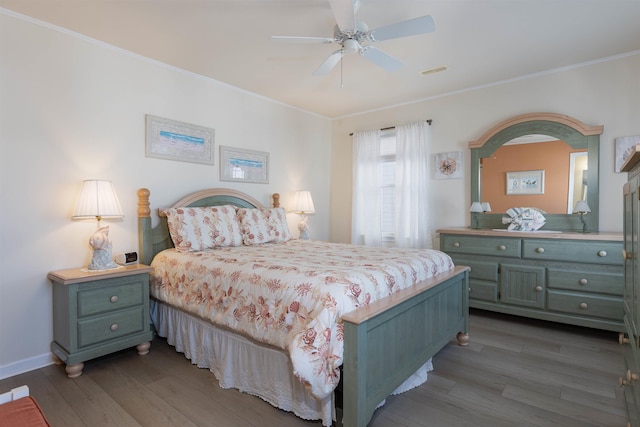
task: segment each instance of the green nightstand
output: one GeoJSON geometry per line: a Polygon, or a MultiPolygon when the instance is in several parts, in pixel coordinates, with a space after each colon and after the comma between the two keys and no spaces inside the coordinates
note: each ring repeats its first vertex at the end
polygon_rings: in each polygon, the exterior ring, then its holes
{"type": "Polygon", "coordinates": [[[153,334],[150,327],[149,304],[149,273],[154,270],[147,265],[137,264],[106,271],[92,272],[79,268],[49,272],[47,277],[53,283],[53,306],[54,340],[51,344],[51,351],[66,364],[66,371],[70,379],[80,376],[84,366],[82,362],[136,345],[139,355],[148,354],[153,334]]]}

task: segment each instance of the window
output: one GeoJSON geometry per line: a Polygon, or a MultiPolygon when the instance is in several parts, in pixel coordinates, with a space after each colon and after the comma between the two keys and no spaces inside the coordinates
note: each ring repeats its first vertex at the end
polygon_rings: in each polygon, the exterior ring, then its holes
{"type": "Polygon", "coordinates": [[[431,247],[428,212],[429,156],[428,152],[429,130],[426,122],[398,126],[394,129],[386,130],[371,130],[354,133],[353,148],[353,188],[351,242],[373,246],[385,244],[401,247],[413,247],[426,248],[431,247]]]}
{"type": "Polygon", "coordinates": [[[380,152],[381,165],[380,174],[381,220],[381,238],[383,242],[393,243],[395,235],[395,183],[396,149],[396,136],[395,129],[381,131],[380,152]]]}

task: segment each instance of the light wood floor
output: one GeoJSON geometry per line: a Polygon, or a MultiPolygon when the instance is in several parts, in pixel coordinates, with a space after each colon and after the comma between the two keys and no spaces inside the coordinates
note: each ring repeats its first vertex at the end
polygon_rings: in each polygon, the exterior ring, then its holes
{"type": "MultiPolygon", "coordinates": [[[[622,350],[617,341],[617,334],[472,310],[469,347],[459,347],[453,341],[433,359],[434,369],[425,385],[398,396],[389,397],[385,406],[376,412],[370,426],[377,427],[412,426],[448,427],[483,426],[489,427],[514,426],[611,427],[626,425],[622,392],[616,382],[624,369],[622,350]]],[[[148,426],[214,427],[253,426],[320,426],[319,422],[306,422],[272,407],[258,398],[219,388],[212,373],[194,366],[161,339],[155,339],[149,355],[139,357],[134,349],[86,362],[83,376],[76,379],[67,379],[62,366],[50,366],[0,381],[0,392],[26,383],[53,427],[148,426]]]]}

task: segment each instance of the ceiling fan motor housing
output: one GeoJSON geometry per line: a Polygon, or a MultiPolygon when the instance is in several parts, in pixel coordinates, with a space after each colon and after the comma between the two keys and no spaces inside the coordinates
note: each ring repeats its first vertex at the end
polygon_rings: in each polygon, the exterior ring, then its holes
{"type": "Polygon", "coordinates": [[[337,25],[335,26],[334,31],[334,37],[337,43],[342,43],[348,39],[353,39],[360,43],[368,40],[368,26],[363,22],[357,21],[354,29],[342,29],[337,25]]]}

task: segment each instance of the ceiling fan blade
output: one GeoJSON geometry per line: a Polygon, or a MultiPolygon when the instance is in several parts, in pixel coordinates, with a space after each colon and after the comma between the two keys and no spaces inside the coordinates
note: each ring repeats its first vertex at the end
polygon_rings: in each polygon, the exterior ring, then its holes
{"type": "Polygon", "coordinates": [[[332,10],[337,24],[340,29],[350,31],[355,31],[356,27],[355,12],[355,4],[354,0],[329,0],[330,5],[332,10]]]}
{"type": "Polygon", "coordinates": [[[390,72],[396,71],[403,67],[403,63],[397,59],[375,47],[371,46],[365,46],[359,53],[375,64],[390,72]]]}
{"type": "Polygon", "coordinates": [[[342,49],[341,49],[334,52],[327,57],[323,62],[313,73],[314,76],[319,76],[328,74],[340,61],[342,57],[342,49]]]}
{"type": "Polygon", "coordinates": [[[420,17],[392,24],[369,31],[367,37],[372,41],[382,41],[432,32],[435,30],[435,24],[431,15],[420,17]]]}
{"type": "Polygon", "coordinates": [[[320,37],[309,37],[287,36],[271,36],[270,39],[275,42],[294,43],[320,43],[325,44],[332,43],[336,41],[334,38],[320,37]]]}

